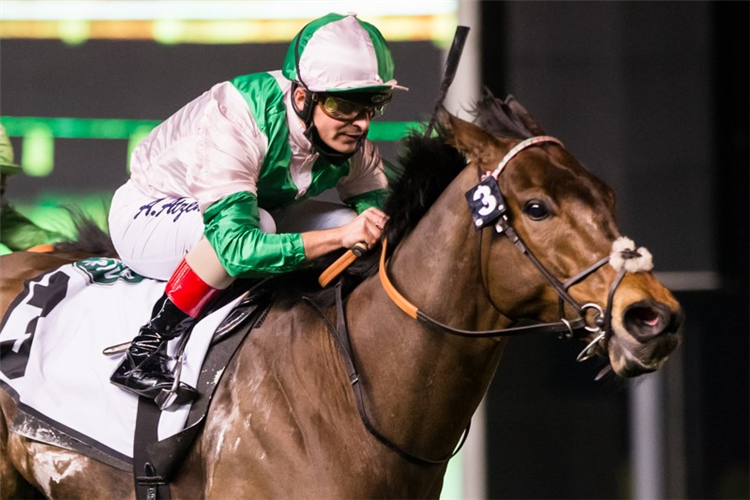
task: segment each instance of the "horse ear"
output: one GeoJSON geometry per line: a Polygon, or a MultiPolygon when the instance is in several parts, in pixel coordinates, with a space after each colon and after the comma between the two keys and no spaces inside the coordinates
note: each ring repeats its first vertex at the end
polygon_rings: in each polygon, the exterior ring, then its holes
{"type": "Polygon", "coordinates": [[[497,143],[496,139],[479,127],[475,125],[450,114],[445,109],[441,108],[437,114],[437,118],[447,143],[454,147],[466,157],[471,160],[477,162],[481,165],[487,165],[496,160],[497,154],[496,149],[497,143]]]}
{"type": "Polygon", "coordinates": [[[542,128],[531,116],[525,108],[512,96],[507,96],[505,103],[509,107],[515,116],[519,118],[526,128],[534,135],[546,135],[545,131],[542,128]]]}

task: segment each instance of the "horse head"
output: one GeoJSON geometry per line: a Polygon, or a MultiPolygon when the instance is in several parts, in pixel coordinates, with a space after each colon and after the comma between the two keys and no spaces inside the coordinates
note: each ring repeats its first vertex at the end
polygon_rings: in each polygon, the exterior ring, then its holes
{"type": "Polygon", "coordinates": [[[580,359],[596,355],[609,360],[603,374],[611,368],[620,376],[632,377],[658,369],[680,342],[679,328],[683,315],[677,300],[651,273],[651,256],[645,248],[636,248],[630,240],[621,237],[615,221],[615,197],[611,188],[588,171],[554,138],[549,138],[520,104],[511,97],[502,102],[487,94],[477,107],[477,120],[475,125],[445,113],[440,117],[448,142],[467,158],[474,182],[478,182],[478,172],[494,173],[507,209],[494,227],[481,228],[484,282],[492,302],[503,315],[513,320],[531,318],[541,321],[568,321],[577,314],[585,327],[569,334],[588,344],[580,359]]]}

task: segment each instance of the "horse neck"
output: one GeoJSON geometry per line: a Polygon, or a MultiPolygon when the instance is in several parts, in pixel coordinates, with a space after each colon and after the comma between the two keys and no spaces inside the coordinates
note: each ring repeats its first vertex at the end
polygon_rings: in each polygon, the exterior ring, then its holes
{"type": "MultiPolygon", "coordinates": [[[[356,358],[376,427],[406,449],[445,454],[459,438],[484,394],[497,366],[503,343],[495,340],[456,337],[427,327],[402,312],[386,295],[376,276],[358,287],[348,301],[349,324],[356,358]]],[[[414,230],[396,249],[388,266],[388,273],[395,287],[422,311],[444,323],[467,331],[498,327],[499,315],[488,303],[481,284],[478,253],[479,240],[462,197],[472,176],[464,172],[445,192],[414,230]]]]}

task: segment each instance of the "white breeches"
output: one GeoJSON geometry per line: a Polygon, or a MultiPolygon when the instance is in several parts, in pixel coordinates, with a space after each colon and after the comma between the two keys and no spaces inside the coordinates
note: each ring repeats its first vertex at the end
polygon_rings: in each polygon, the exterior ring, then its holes
{"type": "MultiPolygon", "coordinates": [[[[115,192],[109,213],[109,229],[114,246],[123,262],[139,274],[156,279],[167,280],[182,259],[198,242],[203,236],[203,220],[196,201],[189,198],[171,198],[153,199],[145,195],[128,182],[115,192]]],[[[260,209],[260,230],[267,233],[296,233],[342,226],[356,217],[356,212],[345,205],[313,199],[308,199],[272,213],[260,209]]]]}

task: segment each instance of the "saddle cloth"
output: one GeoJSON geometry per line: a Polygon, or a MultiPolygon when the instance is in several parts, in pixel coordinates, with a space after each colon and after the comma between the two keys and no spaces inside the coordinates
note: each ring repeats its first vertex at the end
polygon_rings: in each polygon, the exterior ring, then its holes
{"type": "MultiPolygon", "coordinates": [[[[109,378],[124,355],[107,356],[101,354],[104,348],[132,340],[141,326],[149,320],[154,303],[163,294],[165,283],[141,277],[116,259],[92,258],[67,265],[28,281],[23,291],[10,306],[0,326],[0,386],[17,399],[21,413],[27,413],[50,426],[28,425],[18,418],[13,431],[32,439],[60,446],[55,429],[105,454],[127,460],[133,457],[134,439],[138,397],[109,384],[109,378]]],[[[186,347],[181,380],[196,387],[206,352],[216,329],[241,298],[237,298],[200,320],[193,329],[186,347]]],[[[171,408],[161,413],[158,426],[158,440],[166,439],[184,429],[190,408],[188,404],[171,408]]],[[[169,353],[174,354],[177,340],[170,342],[169,353]]]]}

